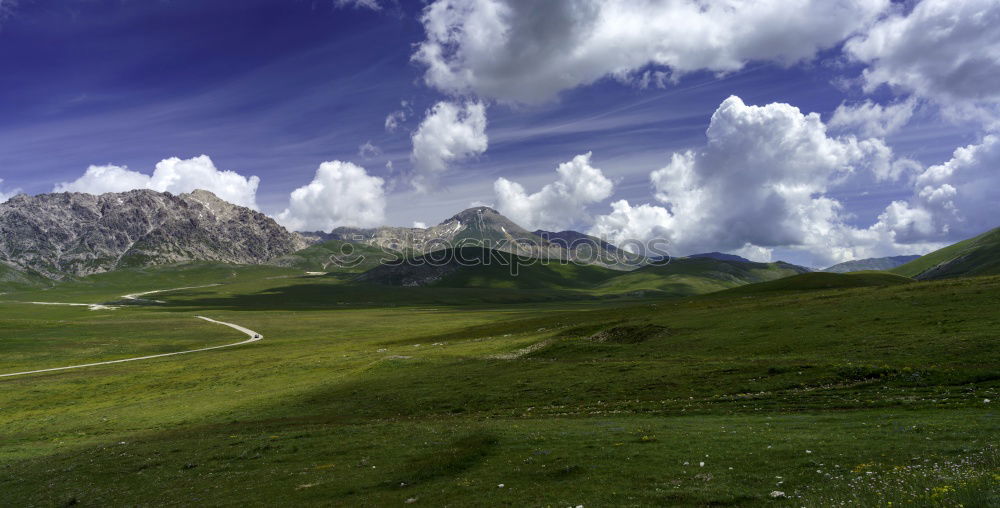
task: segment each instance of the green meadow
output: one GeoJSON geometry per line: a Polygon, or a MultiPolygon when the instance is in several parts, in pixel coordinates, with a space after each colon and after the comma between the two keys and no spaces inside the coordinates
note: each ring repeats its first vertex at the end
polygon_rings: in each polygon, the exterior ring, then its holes
{"type": "MultiPolygon", "coordinates": [[[[240,505],[362,505],[491,506],[836,505],[995,506],[1000,504],[997,406],[1000,383],[1000,276],[921,282],[889,274],[807,274],[696,297],[663,293],[629,295],[609,289],[597,270],[584,270],[598,289],[543,285],[501,287],[466,274],[439,287],[391,287],[353,282],[346,275],[304,276],[300,259],[287,268],[198,265],[113,272],[45,289],[0,294],[0,374],[236,343],[248,337],[234,329],[196,319],[199,315],[244,326],[264,335],[260,342],[178,356],[0,379],[0,506],[240,505]],[[124,293],[218,284],[150,295],[147,301],[122,301],[124,293]],[[106,303],[114,309],[32,305],[28,301],[106,303]]],[[[641,287],[649,274],[629,273],[641,287]]]]}

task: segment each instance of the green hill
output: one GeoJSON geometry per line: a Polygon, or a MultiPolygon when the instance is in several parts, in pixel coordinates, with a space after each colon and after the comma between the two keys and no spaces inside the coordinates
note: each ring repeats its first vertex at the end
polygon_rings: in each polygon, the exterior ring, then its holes
{"type": "Polygon", "coordinates": [[[933,252],[891,270],[893,273],[921,280],[1000,274],[1000,228],[996,228],[988,232],[933,252]]]}
{"type": "Polygon", "coordinates": [[[691,295],[708,293],[755,282],[767,281],[801,273],[806,269],[785,263],[754,263],[707,259],[676,258],[666,265],[650,265],[628,273],[592,265],[582,265],[551,260],[545,261],[477,247],[464,247],[413,258],[408,262],[382,265],[361,275],[357,280],[395,286],[418,286],[464,288],[575,290],[601,295],[636,293],[657,293],[667,295],[691,295]]]}
{"type": "Polygon", "coordinates": [[[827,272],[842,273],[877,270],[878,271],[887,271],[919,258],[921,256],[915,255],[898,256],[875,258],[871,258],[849,261],[837,264],[821,270],[827,272]]]}
{"type": "Polygon", "coordinates": [[[443,250],[424,255],[384,264],[361,275],[359,281],[398,286],[420,286],[452,288],[540,289],[589,289],[622,273],[618,271],[594,265],[581,265],[565,262],[526,257],[476,246],[470,246],[443,250]]]}
{"type": "Polygon", "coordinates": [[[269,264],[315,272],[363,272],[397,257],[375,247],[359,243],[338,240],[332,240],[316,244],[294,253],[274,260],[269,264]]]}
{"type": "Polygon", "coordinates": [[[46,278],[19,270],[4,263],[0,262],[0,293],[4,292],[21,290],[42,287],[51,283],[46,278]]]}
{"type": "Polygon", "coordinates": [[[649,291],[656,291],[674,295],[689,295],[709,293],[756,282],[768,281],[802,273],[807,269],[782,262],[770,263],[745,262],[707,258],[677,258],[664,265],[650,265],[631,272],[621,274],[601,284],[598,291],[603,293],[649,291]]]}
{"type": "Polygon", "coordinates": [[[845,273],[819,272],[804,273],[776,280],[751,284],[731,289],[724,294],[751,294],[781,291],[800,291],[881,286],[887,286],[910,283],[913,279],[899,275],[886,272],[869,271],[845,273]]]}

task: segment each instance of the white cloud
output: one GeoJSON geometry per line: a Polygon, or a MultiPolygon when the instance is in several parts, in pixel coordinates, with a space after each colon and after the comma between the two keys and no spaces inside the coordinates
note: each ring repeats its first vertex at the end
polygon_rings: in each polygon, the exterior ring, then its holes
{"type": "Polygon", "coordinates": [[[914,6],[909,13],[897,12],[880,21],[865,34],[849,40],[845,45],[845,51],[856,60],[868,64],[863,76],[865,88],[870,92],[882,84],[935,101],[957,117],[966,118],[972,113],[988,120],[997,118],[1000,86],[1000,48],[1000,4],[994,0],[924,0],[914,6]]]}
{"type": "Polygon", "coordinates": [[[3,203],[21,192],[20,189],[15,188],[9,191],[3,191],[3,183],[4,179],[0,178],[0,203],[3,203]]]}
{"type": "Polygon", "coordinates": [[[385,201],[384,182],[382,178],[368,175],[365,169],[350,162],[331,161],[320,164],[311,183],[293,191],[290,196],[289,206],[276,217],[277,221],[289,229],[297,231],[311,231],[315,230],[328,231],[340,226],[370,227],[379,225],[384,221],[385,201]]]}
{"type": "Polygon", "coordinates": [[[412,225],[413,228],[423,229],[427,229],[427,224],[424,222],[418,221],[414,221],[412,225]]]}
{"type": "Polygon", "coordinates": [[[382,7],[378,0],[334,0],[334,5],[337,7],[344,7],[365,8],[373,10],[381,10],[382,7]]]}
{"type": "Polygon", "coordinates": [[[656,237],[668,240],[677,256],[714,250],[749,253],[760,259],[769,248],[784,247],[804,249],[823,263],[895,251],[894,237],[874,231],[858,230],[846,225],[840,202],[824,194],[832,187],[859,169],[884,173],[895,164],[891,151],[878,139],[859,140],[853,136],[830,137],[818,114],[804,114],[789,104],[774,103],[763,106],[748,106],[736,96],[726,99],[714,113],[707,133],[707,143],[703,148],[674,154],[669,164],[650,174],[655,193],[662,206],[646,205],[632,207],[624,200],[614,204],[611,214],[598,218],[591,232],[617,239],[649,240],[656,237]]]}
{"type": "Polygon", "coordinates": [[[843,103],[836,109],[828,124],[830,130],[837,130],[854,131],[865,137],[883,137],[895,132],[906,124],[910,120],[916,105],[916,100],[911,99],[890,104],[884,106],[867,100],[862,103],[850,105],[843,103]]]}
{"type": "Polygon", "coordinates": [[[519,0],[436,0],[425,9],[421,19],[427,36],[414,53],[413,60],[426,66],[425,81],[439,90],[456,95],[470,94],[512,102],[537,103],[553,99],[559,92],[611,76],[620,79],[635,79],[641,86],[666,82],[668,68],[671,79],[698,70],[729,72],[741,69],[747,62],[759,60],[790,64],[813,58],[819,50],[833,46],[869,25],[889,4],[889,0],[729,0],[721,3],[692,0],[571,0],[538,3],[519,0]],[[650,75],[645,73],[649,66],[657,66],[650,75]]]}
{"type": "MultiPolygon", "coordinates": [[[[674,223],[674,217],[663,207],[646,204],[635,206],[631,206],[627,200],[620,200],[611,204],[612,212],[606,215],[598,216],[587,233],[635,253],[643,250],[630,245],[630,242],[643,242],[658,239],[668,239],[670,235],[670,229],[674,223]]],[[[674,251],[670,255],[677,255],[674,251]]]]}
{"type": "Polygon", "coordinates": [[[875,227],[891,231],[899,241],[908,242],[935,241],[971,237],[997,225],[997,215],[1000,205],[996,192],[1000,185],[1000,136],[988,135],[978,144],[961,147],[955,150],[951,159],[941,164],[928,167],[914,181],[913,196],[907,201],[895,201],[886,208],[875,227]]]}
{"type": "Polygon", "coordinates": [[[256,193],[260,180],[257,176],[245,177],[233,171],[221,171],[216,168],[212,160],[205,154],[191,159],[168,158],[157,163],[151,176],[119,166],[111,165],[89,167],[84,174],[75,181],[59,183],[54,188],[54,192],[80,192],[100,195],[109,192],[123,192],[136,189],[149,189],[161,192],[185,193],[200,189],[211,191],[223,200],[257,210],[256,193]]]}
{"type": "Polygon", "coordinates": [[[603,175],[601,170],[590,165],[591,152],[574,157],[571,161],[560,164],[556,171],[559,176],[558,181],[546,185],[539,191],[529,195],[520,184],[501,178],[497,179],[493,185],[499,211],[520,225],[529,229],[562,230],[587,217],[586,206],[609,198],[613,190],[613,183],[603,175]]]}
{"type": "Polygon", "coordinates": [[[411,103],[404,99],[400,104],[402,109],[391,112],[386,116],[384,124],[385,130],[389,132],[393,132],[398,129],[400,125],[412,116],[413,111],[411,103]]]}
{"type": "Polygon", "coordinates": [[[772,261],[773,255],[773,249],[761,247],[748,243],[741,248],[730,251],[731,254],[740,256],[751,261],[767,263],[772,261]]]}
{"type": "Polygon", "coordinates": [[[358,155],[364,158],[371,158],[379,156],[382,152],[380,148],[373,144],[370,140],[359,146],[358,155]]]}
{"type": "Polygon", "coordinates": [[[485,132],[486,124],[485,104],[477,102],[467,102],[463,105],[443,101],[438,103],[427,112],[426,116],[412,137],[413,150],[410,156],[416,171],[413,183],[418,190],[425,191],[441,175],[445,173],[451,163],[467,159],[485,152],[488,146],[488,137],[485,132]]]}

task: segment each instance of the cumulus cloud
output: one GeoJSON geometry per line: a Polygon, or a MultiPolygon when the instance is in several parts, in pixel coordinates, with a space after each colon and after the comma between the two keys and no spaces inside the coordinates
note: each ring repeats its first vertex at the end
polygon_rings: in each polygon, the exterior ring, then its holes
{"type": "Polygon", "coordinates": [[[930,99],[944,106],[946,111],[965,117],[975,113],[982,118],[996,119],[1000,95],[1000,41],[1000,4],[994,0],[924,0],[914,6],[909,13],[897,12],[881,20],[866,33],[853,38],[845,44],[845,51],[854,59],[869,65],[863,74],[865,90],[871,91],[882,85],[930,99]]]}
{"type": "Polygon", "coordinates": [[[412,150],[411,157],[415,170],[413,184],[419,191],[425,191],[441,174],[445,173],[450,164],[470,158],[485,152],[488,146],[488,137],[485,131],[486,127],[485,104],[478,102],[466,102],[463,106],[452,102],[441,101],[429,110],[417,130],[412,136],[412,150]]]}
{"type": "Polygon", "coordinates": [[[917,102],[912,98],[907,100],[889,104],[884,106],[868,100],[857,104],[850,104],[842,103],[834,112],[827,126],[832,130],[854,131],[865,137],[884,137],[897,131],[909,121],[913,114],[917,102]]]}
{"type": "Polygon", "coordinates": [[[185,193],[200,189],[211,191],[223,200],[257,210],[256,193],[260,180],[257,176],[245,177],[233,171],[221,171],[216,168],[212,160],[205,154],[191,159],[169,158],[158,162],[151,176],[120,166],[111,165],[99,166],[90,166],[82,176],[71,182],[58,183],[54,188],[53,192],[80,192],[100,195],[109,192],[123,192],[136,189],[149,189],[161,192],[185,193]]]}
{"type": "Polygon", "coordinates": [[[470,94],[512,102],[537,103],[552,99],[560,92],[610,76],[648,86],[658,84],[696,70],[731,72],[741,69],[748,61],[772,61],[787,65],[810,59],[821,49],[833,46],[867,26],[889,6],[889,0],[795,0],[730,0],[722,3],[691,0],[572,0],[542,3],[519,0],[436,0],[425,9],[421,18],[427,38],[418,45],[412,59],[426,67],[425,82],[439,90],[456,95],[470,94]]]}
{"type": "Polygon", "coordinates": [[[0,203],[3,203],[21,192],[20,189],[14,189],[9,191],[5,191],[3,185],[4,180],[0,177],[0,203]]]}
{"type": "Polygon", "coordinates": [[[611,204],[612,212],[606,215],[598,216],[587,233],[635,253],[641,250],[631,246],[629,242],[643,242],[655,239],[670,239],[670,230],[674,223],[674,216],[663,207],[647,204],[633,206],[626,200],[619,200],[611,204]]]}
{"type": "Polygon", "coordinates": [[[914,180],[913,195],[908,201],[896,201],[890,204],[879,218],[875,228],[891,231],[899,241],[912,242],[965,238],[975,235],[996,226],[997,212],[1000,208],[996,192],[1000,185],[1000,135],[987,135],[980,143],[958,148],[954,152],[952,158],[941,164],[928,167],[914,180]]]}
{"type": "Polygon", "coordinates": [[[725,100],[712,116],[704,148],[674,154],[668,164],[650,175],[656,197],[662,206],[652,205],[631,206],[622,200],[614,204],[610,215],[599,217],[590,232],[613,239],[649,240],[655,237],[666,239],[678,255],[715,250],[749,253],[761,260],[775,247],[801,248],[813,253],[819,261],[839,261],[881,251],[893,251],[893,237],[855,229],[846,225],[841,203],[825,195],[829,189],[859,169],[882,173],[893,166],[892,153],[879,139],[858,139],[852,135],[831,137],[817,113],[804,114],[789,104],[774,103],[763,106],[747,105],[735,95],[725,100]]]}
{"type": "Polygon", "coordinates": [[[575,156],[571,161],[560,164],[557,169],[558,179],[553,183],[545,185],[541,190],[529,195],[520,184],[503,178],[496,179],[494,186],[498,209],[515,222],[529,229],[563,230],[588,217],[586,207],[591,204],[599,202],[609,197],[613,190],[613,183],[603,175],[602,171],[590,165],[591,152],[575,156]]]}
{"type": "Polygon", "coordinates": [[[291,193],[288,207],[276,217],[277,221],[289,229],[297,231],[328,231],[341,226],[367,227],[380,225],[384,221],[385,201],[384,182],[382,178],[369,175],[364,168],[349,162],[329,161],[321,164],[317,170],[314,179],[309,184],[297,189],[291,193]]]}

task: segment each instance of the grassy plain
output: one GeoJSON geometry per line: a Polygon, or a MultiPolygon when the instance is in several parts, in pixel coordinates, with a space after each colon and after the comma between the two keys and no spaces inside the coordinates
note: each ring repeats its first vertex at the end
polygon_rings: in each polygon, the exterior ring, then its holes
{"type": "Polygon", "coordinates": [[[999,504],[996,401],[999,393],[1000,276],[862,287],[648,299],[600,298],[578,292],[497,288],[394,288],[356,284],[337,276],[305,277],[294,269],[203,266],[107,274],[43,291],[3,295],[0,304],[0,374],[240,341],[241,333],[193,318],[201,315],[250,327],[266,337],[254,344],[178,357],[0,379],[0,506],[241,504],[574,506],[757,504],[820,505],[914,501],[917,505],[984,506],[999,504]],[[11,301],[115,302],[125,293],[213,283],[222,285],[154,295],[164,304],[128,305],[112,310],[27,305],[11,301]]]}

